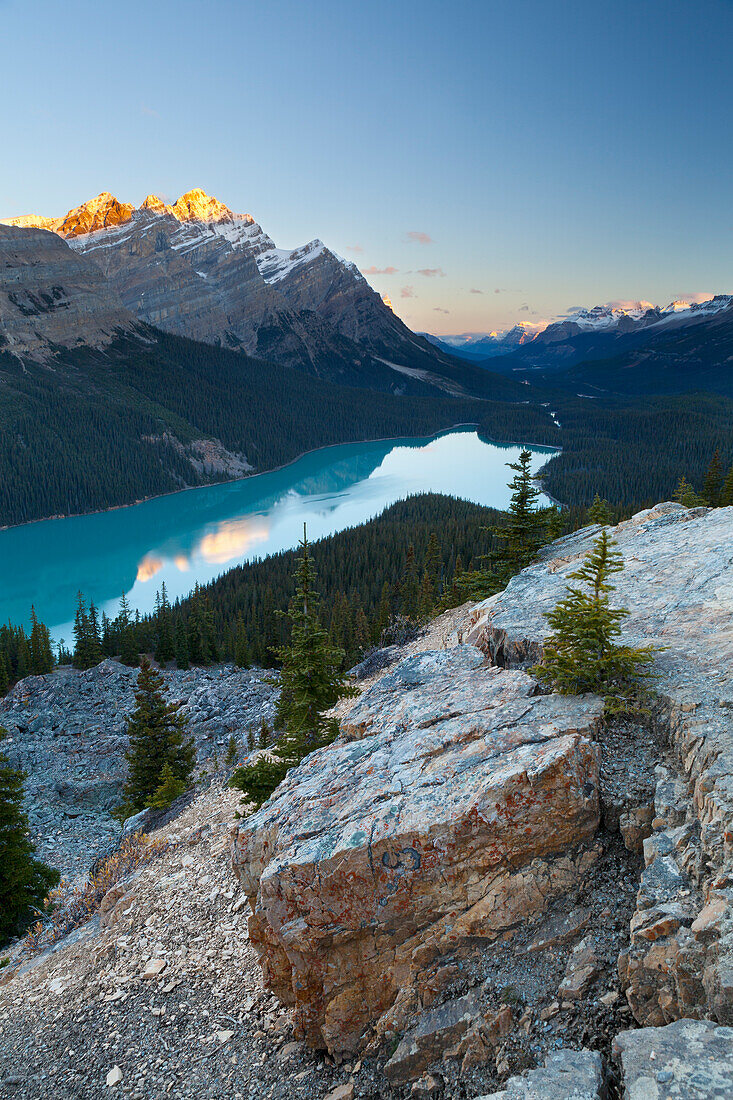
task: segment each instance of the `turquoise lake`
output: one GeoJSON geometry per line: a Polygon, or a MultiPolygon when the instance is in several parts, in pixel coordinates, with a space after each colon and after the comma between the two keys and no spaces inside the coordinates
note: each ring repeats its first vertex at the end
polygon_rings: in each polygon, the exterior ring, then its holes
{"type": "MultiPolygon", "coordinates": [[[[335,446],[315,451],[280,469],[233,482],[180,492],[126,507],[84,516],[42,521],[0,531],[0,620],[28,623],[31,603],[57,640],[72,641],[71,626],[78,590],[113,617],[123,590],[134,608],[146,613],[153,607],[156,591],[164,581],[171,599],[188,594],[196,582],[206,583],[238,563],[296,546],[306,522],[311,541],[366,521],[396,501],[419,492],[440,492],[503,509],[509,500],[507,463],[517,459],[521,447],[495,444],[482,440],[474,429],[452,430],[429,439],[404,439],[335,446]]],[[[548,448],[532,447],[534,473],[555,453],[548,448]]]]}

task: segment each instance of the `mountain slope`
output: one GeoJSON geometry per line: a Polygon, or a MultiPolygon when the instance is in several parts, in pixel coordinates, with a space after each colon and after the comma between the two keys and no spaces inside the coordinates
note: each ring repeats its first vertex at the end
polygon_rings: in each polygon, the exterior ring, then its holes
{"type": "Polygon", "coordinates": [[[56,219],[29,216],[8,220],[17,227],[39,226],[62,236],[77,253],[95,262],[127,309],[143,321],[173,333],[209,343],[220,344],[305,369],[320,376],[353,385],[394,392],[488,392],[479,371],[466,374],[459,363],[410,331],[369,285],[353,264],[340,258],[317,239],[293,251],[280,250],[250,215],[239,215],[198,188],[169,205],[151,194],[138,209],[105,192],[56,219]]]}
{"type": "Polygon", "coordinates": [[[58,237],[35,228],[18,228],[0,224],[0,349],[20,357],[47,358],[55,347],[74,347],[82,344],[94,348],[106,347],[118,333],[137,331],[139,326],[95,266],[75,254],[58,237]]]}
{"type": "Polygon", "coordinates": [[[0,354],[0,526],[52,515],[92,511],[189,486],[273,468],[308,450],[330,444],[380,438],[428,435],[459,423],[477,423],[494,438],[554,444],[560,437],[546,410],[537,405],[445,397],[403,397],[343,387],[291,368],[146,328],[144,342],[137,334],[122,336],[101,351],[86,348],[60,349],[50,363],[23,361],[8,353],[0,354]]]}
{"type": "Polygon", "coordinates": [[[545,375],[554,384],[591,393],[608,392],[619,394],[670,394],[704,391],[733,397],[733,299],[730,304],[705,318],[695,317],[685,324],[656,326],[647,333],[647,339],[642,343],[625,347],[615,355],[605,358],[591,358],[560,372],[545,375]]]}

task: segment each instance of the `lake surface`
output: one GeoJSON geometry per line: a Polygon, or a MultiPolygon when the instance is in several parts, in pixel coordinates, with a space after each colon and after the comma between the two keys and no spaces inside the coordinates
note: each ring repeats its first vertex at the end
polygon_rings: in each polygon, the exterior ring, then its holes
{"type": "MultiPolygon", "coordinates": [[[[238,563],[297,546],[306,522],[310,541],[364,522],[396,501],[419,492],[439,492],[504,509],[509,500],[507,463],[516,461],[521,447],[487,443],[473,430],[455,430],[427,439],[406,439],[335,446],[315,451],[278,470],[233,482],[171,494],[128,507],[77,517],[40,521],[0,532],[0,620],[27,624],[32,603],[40,619],[50,626],[54,639],[72,640],[71,625],[79,589],[112,617],[117,613],[120,595],[124,590],[134,610],[151,611],[157,590],[164,581],[171,600],[189,593],[197,581],[204,584],[238,563]]],[[[534,473],[555,453],[549,448],[532,447],[534,473]]]]}

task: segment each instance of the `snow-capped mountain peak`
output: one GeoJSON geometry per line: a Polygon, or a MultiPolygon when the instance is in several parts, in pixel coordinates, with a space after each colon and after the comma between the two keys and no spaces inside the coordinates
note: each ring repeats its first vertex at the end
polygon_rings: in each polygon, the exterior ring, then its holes
{"type": "Polygon", "coordinates": [[[196,188],[187,192],[176,201],[170,208],[171,213],[181,222],[196,221],[212,223],[231,222],[236,219],[251,224],[254,220],[249,214],[241,215],[236,214],[222,202],[214,197],[210,196],[200,188],[196,188]]]}

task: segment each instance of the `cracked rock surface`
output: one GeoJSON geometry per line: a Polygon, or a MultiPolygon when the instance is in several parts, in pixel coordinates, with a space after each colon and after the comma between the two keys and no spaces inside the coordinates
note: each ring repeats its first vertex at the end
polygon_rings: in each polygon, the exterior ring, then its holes
{"type": "MultiPolygon", "coordinates": [[[[625,570],[614,578],[613,605],[630,609],[623,625],[623,641],[665,647],[655,658],[659,701],[655,718],[669,739],[676,767],[659,769],[652,817],[622,820],[629,846],[643,847],[647,867],[641,883],[630,949],[621,959],[621,977],[638,1023],[661,1025],[683,1016],[709,1016],[723,1024],[733,1024],[733,508],[688,508],[666,501],[610,529],[624,558],[625,570]]],[[[548,626],[542,614],[554,607],[563,593],[568,574],[577,568],[599,530],[595,525],[569,535],[546,548],[540,561],[514,578],[505,591],[476,606],[469,616],[472,624],[466,636],[504,667],[520,667],[539,658],[548,626]]]]}
{"type": "Polygon", "coordinates": [[[594,836],[599,820],[599,749],[593,742],[603,704],[596,697],[566,698],[538,695],[535,682],[525,674],[492,668],[474,646],[412,656],[370,688],[343,720],[344,740],[308,756],[286,779],[259,812],[240,823],[233,833],[233,867],[254,908],[249,935],[261,958],[266,985],[295,1009],[296,1032],[313,1044],[343,1055],[356,1050],[363,1030],[379,1019],[406,987],[425,984],[444,959],[479,937],[488,942],[578,883],[598,854],[583,847],[594,836]]]}

